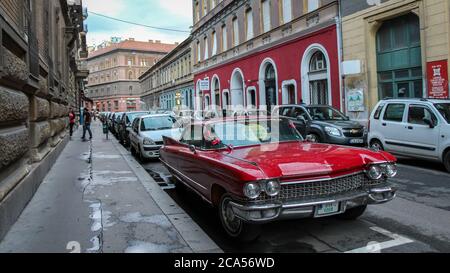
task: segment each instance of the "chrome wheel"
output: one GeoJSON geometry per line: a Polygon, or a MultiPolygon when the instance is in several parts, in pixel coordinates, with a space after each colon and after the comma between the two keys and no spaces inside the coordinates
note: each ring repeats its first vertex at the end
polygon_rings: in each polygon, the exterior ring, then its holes
{"type": "Polygon", "coordinates": [[[382,145],[379,141],[373,141],[370,146],[371,149],[378,152],[379,151],[383,151],[384,149],[382,145]]]}
{"type": "Polygon", "coordinates": [[[230,204],[231,198],[227,197],[222,200],[222,201],[220,205],[221,219],[224,227],[227,232],[232,236],[238,236],[240,232],[242,225],[242,221],[236,217],[235,213],[234,213],[231,205],[230,204]]]}

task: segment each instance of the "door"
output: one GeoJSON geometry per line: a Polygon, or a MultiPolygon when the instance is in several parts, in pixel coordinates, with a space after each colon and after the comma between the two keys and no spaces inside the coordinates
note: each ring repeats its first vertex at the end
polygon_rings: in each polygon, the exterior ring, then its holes
{"type": "Polygon", "coordinates": [[[405,141],[404,136],[405,132],[404,130],[407,124],[404,120],[405,113],[406,107],[405,103],[391,103],[386,106],[381,123],[381,129],[380,131],[384,139],[384,146],[387,151],[400,152],[404,149],[402,145],[405,141]]]}
{"type": "Polygon", "coordinates": [[[319,80],[315,81],[311,81],[310,84],[310,92],[311,104],[320,105],[327,105],[328,103],[328,84],[327,80],[319,80]]]}
{"type": "Polygon", "coordinates": [[[434,158],[438,158],[438,147],[440,127],[437,118],[433,112],[427,107],[424,105],[412,104],[408,106],[407,126],[405,126],[404,149],[405,153],[434,158]],[[424,122],[425,119],[431,120],[435,125],[434,129],[429,127],[431,126],[424,122]]]}
{"type": "Polygon", "coordinates": [[[138,141],[137,136],[139,129],[140,118],[135,118],[133,121],[132,125],[132,129],[130,133],[130,145],[136,149],[138,149],[138,141]]]}
{"type": "Polygon", "coordinates": [[[203,195],[205,196],[208,194],[208,190],[206,186],[206,182],[201,179],[204,175],[205,169],[201,164],[201,158],[203,142],[203,133],[201,125],[192,125],[187,129],[186,129],[180,141],[184,146],[179,147],[178,156],[179,157],[177,170],[182,177],[181,178],[193,188],[203,195]],[[191,145],[196,148],[196,152],[191,151],[190,147],[191,145]]]}

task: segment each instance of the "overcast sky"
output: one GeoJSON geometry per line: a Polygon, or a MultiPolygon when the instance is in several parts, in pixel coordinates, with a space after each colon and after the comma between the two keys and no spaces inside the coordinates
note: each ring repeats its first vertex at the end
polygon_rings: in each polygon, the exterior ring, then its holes
{"type": "MultiPolygon", "coordinates": [[[[89,11],[95,12],[120,19],[158,27],[169,28],[189,31],[192,24],[192,0],[83,0],[83,5],[87,7],[89,11]]],[[[120,22],[101,17],[90,13],[86,22],[88,25],[88,34],[87,39],[88,45],[100,44],[103,40],[108,40],[112,37],[120,37],[124,39],[133,38],[137,40],[146,41],[150,39],[170,43],[181,42],[188,37],[189,33],[179,33],[152,29],[120,22]]]]}

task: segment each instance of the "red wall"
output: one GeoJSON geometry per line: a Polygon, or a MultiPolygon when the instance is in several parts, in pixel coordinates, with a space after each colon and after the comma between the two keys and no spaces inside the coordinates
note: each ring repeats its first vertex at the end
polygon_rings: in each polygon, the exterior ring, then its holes
{"type": "MultiPolygon", "coordinates": [[[[298,104],[302,96],[301,71],[301,62],[306,49],[312,44],[321,44],[327,51],[331,64],[328,64],[330,70],[331,78],[332,102],[333,106],[339,109],[340,105],[339,67],[338,58],[337,37],[336,26],[332,26],[314,33],[269,49],[238,60],[195,75],[194,78],[194,86],[196,86],[197,81],[208,76],[212,84],[212,79],[215,74],[219,77],[220,83],[220,90],[226,89],[230,89],[231,78],[234,68],[240,68],[243,73],[246,88],[250,86],[255,86],[257,91],[257,104],[259,104],[259,99],[258,95],[259,89],[258,85],[259,71],[262,62],[267,58],[271,58],[275,63],[277,71],[278,80],[278,89],[281,89],[283,81],[288,80],[295,79],[297,84],[298,104]]],[[[279,93],[279,102],[282,102],[282,93],[279,93]]],[[[205,95],[211,92],[204,91],[205,95]]]]}

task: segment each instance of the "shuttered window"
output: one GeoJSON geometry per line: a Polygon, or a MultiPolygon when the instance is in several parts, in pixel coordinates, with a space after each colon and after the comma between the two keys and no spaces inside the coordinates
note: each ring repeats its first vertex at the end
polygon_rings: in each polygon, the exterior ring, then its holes
{"type": "Polygon", "coordinates": [[[247,34],[246,32],[247,40],[248,40],[252,39],[254,35],[253,26],[253,16],[252,9],[248,9],[246,12],[246,26],[247,34]]]}
{"type": "Polygon", "coordinates": [[[200,44],[198,41],[196,47],[197,45],[197,62],[200,62],[201,51],[200,44]]]}
{"type": "Polygon", "coordinates": [[[209,52],[208,39],[206,36],[204,39],[204,58],[205,60],[209,58],[209,52]]]}
{"type": "Polygon", "coordinates": [[[233,46],[237,46],[239,43],[239,29],[238,22],[237,18],[234,18],[233,21],[233,46]]]}
{"type": "Polygon", "coordinates": [[[287,23],[291,21],[292,19],[292,0],[284,0],[282,1],[283,3],[282,9],[283,13],[283,23],[287,23]]]}
{"type": "Polygon", "coordinates": [[[217,38],[215,30],[212,34],[212,56],[216,55],[217,53],[217,38]]]}
{"type": "Polygon", "coordinates": [[[227,49],[227,29],[225,25],[223,26],[222,27],[222,52],[226,51],[227,49]]]}
{"type": "Polygon", "coordinates": [[[265,0],[263,1],[262,2],[262,12],[261,16],[262,18],[262,22],[263,32],[268,32],[270,29],[271,22],[270,13],[270,2],[269,0],[265,0]]]}

